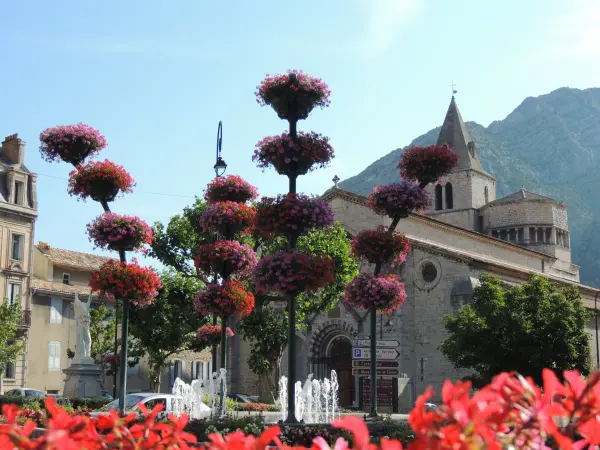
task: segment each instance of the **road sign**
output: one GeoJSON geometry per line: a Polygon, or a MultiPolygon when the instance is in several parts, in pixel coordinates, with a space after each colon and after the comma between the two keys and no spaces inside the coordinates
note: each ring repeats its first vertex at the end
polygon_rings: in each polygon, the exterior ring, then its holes
{"type": "MultiPolygon", "coordinates": [[[[399,341],[393,340],[380,340],[375,343],[378,348],[394,348],[400,346],[399,341]]],[[[357,339],[353,340],[353,347],[370,347],[370,340],[366,339],[357,339]]]]}
{"type": "MultiPolygon", "coordinates": [[[[377,376],[389,376],[396,377],[400,375],[399,369],[381,369],[377,368],[377,376]]],[[[357,376],[370,376],[370,367],[365,368],[352,368],[352,375],[357,376]]]]}
{"type": "MultiPolygon", "coordinates": [[[[395,388],[394,387],[397,383],[390,379],[376,379],[377,387],[377,402],[379,406],[385,407],[389,407],[393,406],[394,400],[393,400],[395,388]]],[[[370,405],[370,378],[363,378],[363,406],[367,406],[370,405]]]]}
{"type": "MultiPolygon", "coordinates": [[[[399,367],[399,361],[391,361],[387,360],[389,361],[377,361],[376,367],[379,368],[392,368],[399,367]]],[[[353,360],[352,363],[352,367],[368,368],[371,366],[371,362],[368,360],[353,360]]]]}
{"type": "MultiPolygon", "coordinates": [[[[399,356],[399,352],[395,349],[385,348],[378,348],[376,351],[377,358],[384,360],[394,360],[399,356]]],[[[353,348],[353,359],[370,359],[370,349],[366,348],[353,348]]]]}

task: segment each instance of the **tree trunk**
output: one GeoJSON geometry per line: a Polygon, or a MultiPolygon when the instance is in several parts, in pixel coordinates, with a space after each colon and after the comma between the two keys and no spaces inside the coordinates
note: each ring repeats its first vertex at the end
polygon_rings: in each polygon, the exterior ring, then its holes
{"type": "Polygon", "coordinates": [[[154,392],[159,393],[160,393],[161,383],[161,369],[159,369],[156,374],[154,378],[155,383],[154,384],[154,392]]]}
{"type": "Polygon", "coordinates": [[[3,371],[0,371],[0,395],[4,395],[4,378],[3,371]]]}
{"type": "Polygon", "coordinates": [[[271,370],[263,373],[259,374],[259,402],[270,404],[273,404],[277,402],[279,395],[279,388],[281,355],[279,356],[276,361],[271,370]]]}

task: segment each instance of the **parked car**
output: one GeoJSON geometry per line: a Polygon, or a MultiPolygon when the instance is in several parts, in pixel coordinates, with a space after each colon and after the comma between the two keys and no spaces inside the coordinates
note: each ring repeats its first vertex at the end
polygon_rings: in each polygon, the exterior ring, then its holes
{"type": "Polygon", "coordinates": [[[109,400],[113,400],[113,396],[108,392],[106,391],[102,391],[101,396],[102,394],[102,398],[109,399],[109,400]]]}
{"type": "Polygon", "coordinates": [[[256,401],[250,396],[248,396],[244,394],[228,394],[227,397],[237,402],[242,403],[255,403],[256,401]]]}
{"type": "MultiPolygon", "coordinates": [[[[148,393],[140,392],[126,395],[125,400],[125,413],[135,412],[139,412],[138,404],[141,403],[150,410],[158,404],[163,403],[164,407],[161,413],[176,413],[180,410],[178,406],[184,401],[182,397],[171,394],[166,394],[148,393]]],[[[120,400],[116,399],[96,411],[90,413],[91,417],[96,417],[109,411],[118,409],[120,400]]],[[[198,407],[202,415],[209,417],[211,413],[211,409],[202,402],[198,407]]]]}
{"type": "Polygon", "coordinates": [[[24,388],[16,388],[12,389],[5,393],[6,396],[24,397],[29,400],[37,400],[42,401],[46,398],[46,394],[36,389],[24,388]]]}

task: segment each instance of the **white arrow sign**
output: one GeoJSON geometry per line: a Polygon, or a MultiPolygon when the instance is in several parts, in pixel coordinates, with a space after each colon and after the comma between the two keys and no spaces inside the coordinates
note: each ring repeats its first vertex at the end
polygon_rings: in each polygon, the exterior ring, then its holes
{"type": "MultiPolygon", "coordinates": [[[[386,360],[394,360],[399,356],[399,352],[395,349],[385,348],[378,348],[376,353],[377,359],[386,360]]],[[[366,348],[353,348],[353,359],[370,359],[371,355],[370,353],[370,349],[366,348]]]]}
{"type": "MultiPolygon", "coordinates": [[[[395,340],[381,340],[376,342],[376,346],[380,348],[394,348],[399,346],[399,342],[395,340]]],[[[370,347],[370,340],[366,339],[357,339],[353,340],[353,347],[370,347]]]]}

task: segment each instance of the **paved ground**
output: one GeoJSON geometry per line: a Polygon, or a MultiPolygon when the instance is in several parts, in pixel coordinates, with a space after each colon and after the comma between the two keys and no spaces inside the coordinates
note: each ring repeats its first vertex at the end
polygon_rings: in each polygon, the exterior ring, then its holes
{"type": "MultiPolygon", "coordinates": [[[[231,413],[234,417],[255,416],[263,415],[267,423],[277,423],[281,418],[281,412],[266,412],[262,413],[252,412],[245,412],[237,411],[232,413],[231,413]]],[[[397,421],[405,421],[409,418],[407,414],[392,414],[391,416],[392,420],[397,421]]],[[[343,416],[347,415],[351,415],[360,417],[364,417],[364,414],[354,413],[342,413],[343,416]]],[[[382,415],[385,417],[387,415],[382,415]]]]}

